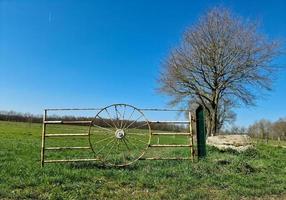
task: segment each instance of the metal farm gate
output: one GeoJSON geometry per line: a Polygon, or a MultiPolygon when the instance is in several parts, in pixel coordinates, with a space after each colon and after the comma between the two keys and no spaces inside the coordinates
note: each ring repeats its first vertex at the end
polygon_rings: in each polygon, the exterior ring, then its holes
{"type": "Polygon", "coordinates": [[[74,162],[97,161],[109,166],[126,166],[131,164],[138,160],[194,160],[194,147],[192,125],[192,119],[191,112],[187,110],[153,109],[139,109],[131,105],[125,104],[114,104],[100,109],[93,108],[81,109],[45,109],[43,116],[41,156],[41,166],[43,167],[45,163],[74,162]],[[143,157],[149,148],[189,148],[189,155],[186,157],[161,157],[157,156],[147,157],[143,157]],[[144,112],[183,112],[188,114],[188,120],[184,121],[151,121],[146,118],[144,112]],[[70,159],[66,158],[62,159],[47,159],[48,152],[66,151],[64,150],[73,150],[77,151],[81,150],[89,151],[93,154],[89,157],[80,158],[80,157],[70,159]],[[48,114],[55,111],[96,111],[95,117],[79,118],[62,118],[58,119],[53,115],[48,114]],[[173,136],[186,137],[188,143],[180,144],[166,144],[152,143],[151,141],[160,136],[173,136]],[[72,140],[76,142],[78,138],[84,138],[88,141],[86,146],[63,146],[55,142],[49,146],[49,140],[65,143],[65,138],[73,138],[72,140]],[[49,125],[53,131],[51,132],[47,131],[49,125]],[[78,129],[80,133],[73,133],[78,129]],[[161,131],[167,128],[167,131],[161,131]]]}

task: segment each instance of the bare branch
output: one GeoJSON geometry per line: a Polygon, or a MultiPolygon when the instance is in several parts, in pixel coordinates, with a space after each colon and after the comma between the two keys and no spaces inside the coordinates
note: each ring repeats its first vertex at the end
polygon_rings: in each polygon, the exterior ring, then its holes
{"type": "Polygon", "coordinates": [[[227,9],[223,8],[214,8],[199,19],[198,23],[187,29],[184,35],[183,40],[181,45],[172,51],[164,66],[164,72],[161,73],[160,82],[161,84],[160,91],[173,97],[172,103],[177,104],[185,101],[190,102],[190,99],[194,99],[205,107],[208,112],[208,118],[215,123],[210,126],[209,134],[215,134],[218,130],[218,125],[226,115],[227,109],[232,109],[229,105],[233,106],[243,104],[250,105],[254,105],[258,96],[271,89],[273,77],[275,70],[272,60],[279,54],[280,46],[279,42],[269,40],[258,31],[258,23],[254,22],[246,21],[241,18],[234,15],[227,9]]]}

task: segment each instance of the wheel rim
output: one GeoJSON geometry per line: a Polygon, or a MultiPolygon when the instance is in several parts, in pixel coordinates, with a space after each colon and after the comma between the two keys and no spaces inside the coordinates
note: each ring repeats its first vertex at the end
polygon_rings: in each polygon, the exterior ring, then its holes
{"type": "Polygon", "coordinates": [[[113,104],[102,109],[98,112],[91,124],[89,130],[89,141],[91,148],[94,153],[96,158],[100,160],[103,164],[107,165],[118,166],[125,166],[129,165],[133,163],[142,157],[145,153],[150,143],[151,137],[151,130],[150,125],[148,121],[142,111],[133,106],[126,104],[113,104]]]}

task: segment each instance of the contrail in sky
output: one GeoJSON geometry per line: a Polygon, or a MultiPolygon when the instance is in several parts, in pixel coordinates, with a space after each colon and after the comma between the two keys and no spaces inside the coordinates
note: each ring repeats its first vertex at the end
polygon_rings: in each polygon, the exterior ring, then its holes
{"type": "Polygon", "coordinates": [[[49,12],[48,20],[49,24],[51,23],[52,19],[52,14],[53,13],[49,12]]]}

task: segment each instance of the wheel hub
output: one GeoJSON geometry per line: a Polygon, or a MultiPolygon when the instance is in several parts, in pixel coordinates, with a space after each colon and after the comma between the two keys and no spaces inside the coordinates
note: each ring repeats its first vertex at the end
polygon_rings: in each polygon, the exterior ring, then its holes
{"type": "Polygon", "coordinates": [[[116,129],[115,136],[117,139],[121,139],[125,136],[125,132],[121,129],[118,129],[117,131],[116,129]]]}
{"type": "Polygon", "coordinates": [[[133,163],[139,159],[144,155],[148,148],[151,140],[151,128],[148,121],[142,112],[142,111],[130,105],[124,104],[114,104],[101,109],[96,115],[89,127],[89,140],[90,146],[93,152],[96,159],[109,166],[125,166],[129,165],[133,163]],[[140,131],[137,129],[141,128],[140,131]]]}

